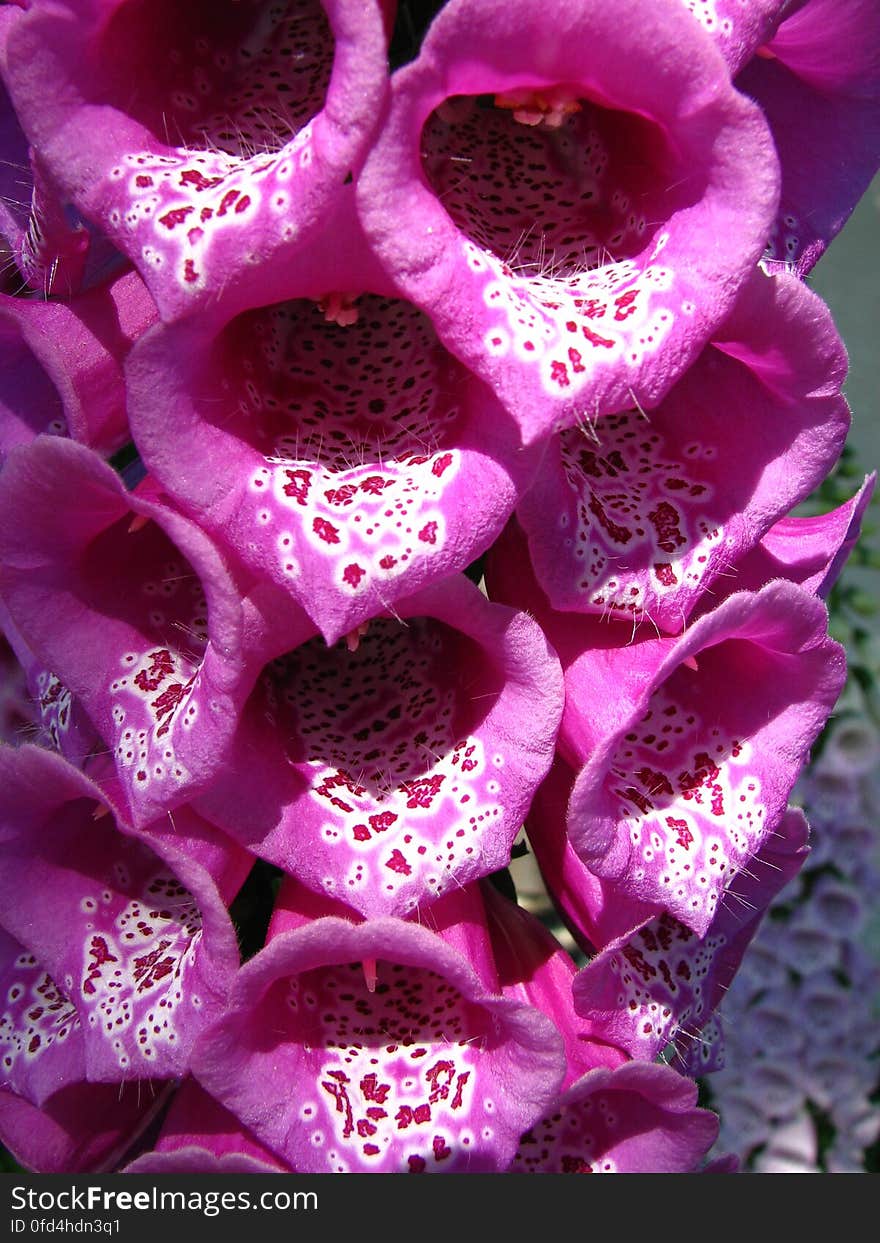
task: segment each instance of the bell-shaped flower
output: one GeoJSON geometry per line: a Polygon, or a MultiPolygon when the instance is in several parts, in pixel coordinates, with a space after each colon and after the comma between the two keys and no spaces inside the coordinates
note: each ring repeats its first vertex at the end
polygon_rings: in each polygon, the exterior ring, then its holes
{"type": "Polygon", "coordinates": [[[664,912],[627,937],[611,943],[578,974],[573,986],[576,1012],[586,1021],[585,1033],[595,1033],[627,1050],[635,1058],[652,1062],[671,1041],[685,1054],[693,1043],[699,1074],[711,1070],[721,1050],[702,1035],[706,1022],[718,1008],[771,901],[799,870],[806,855],[807,824],[801,812],[790,811],[782,820],[776,833],[768,838],[726,889],[707,932],[699,937],[687,926],[664,912]]]}
{"type": "Polygon", "coordinates": [[[102,797],[101,789],[58,756],[33,747],[0,750],[0,850],[0,926],[13,950],[5,956],[10,977],[3,1035],[4,1080],[13,1089],[38,1106],[60,1089],[84,1080],[116,1084],[132,1078],[174,1078],[186,1071],[196,1035],[222,1010],[238,960],[238,947],[225,905],[242,879],[234,864],[223,879],[223,894],[204,868],[189,856],[184,835],[179,846],[154,837],[150,844],[119,832],[111,815],[94,816],[102,797]]]}
{"type": "Polygon", "coordinates": [[[495,540],[533,474],[537,454],[523,452],[515,423],[492,393],[440,344],[428,318],[408,302],[387,294],[388,286],[358,235],[353,211],[340,208],[340,250],[351,251],[302,281],[305,298],[244,313],[218,329],[200,320],[162,327],[142,342],[127,367],[133,433],[147,466],[176,502],[252,573],[266,577],[307,613],[329,644],[428,583],[464,569],[495,540]]]}
{"type": "Polygon", "coordinates": [[[562,660],[566,699],[557,748],[577,774],[569,802],[567,822],[572,848],[592,872],[613,887],[619,897],[663,909],[702,937],[707,933],[720,898],[738,871],[777,827],[797,777],[842,688],[845,675],[844,651],[828,637],[825,605],[792,584],[777,580],[755,593],[737,592],[672,640],[593,617],[553,612],[522,563],[505,556],[489,566],[490,595],[532,610],[562,660]]]}
{"type": "Polygon", "coordinates": [[[357,186],[362,220],[380,258],[405,295],[429,313],[442,341],[492,387],[517,417],[527,441],[587,417],[622,410],[632,398],[653,406],[687,366],[729,309],[740,284],[761,254],[776,208],[778,170],[768,129],[756,108],[733,88],[721,55],[677,0],[602,5],[598,0],[502,3],[498,0],[451,0],[433,21],[416,61],[394,74],[390,115],[357,186]]]}
{"type": "Polygon", "coordinates": [[[849,423],[849,409],[839,390],[846,373],[846,355],[824,303],[794,277],[769,278],[756,271],[743,289],[733,311],[695,363],[651,416],[633,407],[581,428],[565,430],[551,442],[534,483],[516,511],[527,536],[534,571],[554,608],[653,621],[662,630],[675,634],[709,589],[724,589],[731,570],[771,527],[816,488],[839,456],[849,423]]]}
{"type": "Polygon", "coordinates": [[[392,614],[373,619],[365,631],[329,648],[317,637],[267,666],[249,700],[222,770],[196,801],[199,809],[228,833],[317,892],[340,900],[366,915],[409,915],[417,906],[507,865],[514,841],[535,789],[550,766],[563,699],[558,663],[538,626],[527,615],[491,603],[463,576],[455,576],[397,602],[392,614]]]}
{"type": "Polygon", "coordinates": [[[239,594],[209,538],[147,488],[129,494],[111,468],[82,446],[49,437],[13,452],[0,478],[0,595],[33,654],[82,705],[113,754],[128,813],[136,823],[147,824],[209,781],[221,761],[224,743],[235,727],[238,687],[246,661],[242,653],[242,608],[239,594]]]}
{"type": "Polygon", "coordinates": [[[565,1041],[567,1069],[561,1093],[543,1119],[522,1137],[509,1173],[691,1172],[706,1155],[717,1134],[717,1121],[708,1111],[696,1108],[696,1085],[667,1068],[632,1062],[616,1038],[619,1027],[613,1015],[604,1031],[600,1023],[586,1023],[576,1012],[571,988],[577,979],[574,962],[538,920],[485,883],[481,887],[502,994],[535,1006],[554,1021],[565,1041]]]}
{"type": "Polygon", "coordinates": [[[289,296],[297,262],[321,235],[336,192],[361,162],[388,91],[381,8],[371,0],[290,0],[278,5],[194,2],[183,9],[171,0],[145,7],[134,0],[47,0],[36,5],[9,31],[7,76],[17,111],[49,169],[83,213],[97,222],[140,270],[166,320],[226,303],[233,311],[289,296]]]}
{"type": "Polygon", "coordinates": [[[465,957],[438,933],[410,922],[387,918],[357,924],[330,915],[276,934],[266,947],[240,969],[227,1012],[204,1033],[195,1056],[193,1073],[205,1088],[296,1172],[500,1172],[511,1162],[521,1134],[536,1122],[557,1094],[565,1066],[560,1037],[550,1020],[532,1007],[501,997],[481,980],[465,957]]]}

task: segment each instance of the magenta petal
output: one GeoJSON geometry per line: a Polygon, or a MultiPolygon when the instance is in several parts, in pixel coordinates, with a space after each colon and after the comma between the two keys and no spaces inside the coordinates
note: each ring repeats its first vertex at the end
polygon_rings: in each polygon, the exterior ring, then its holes
{"type": "Polygon", "coordinates": [[[825,599],[836,581],[859,537],[863,518],[870,502],[876,482],[876,473],[866,477],[862,486],[851,500],[824,514],[807,517],[788,516],[775,523],[756,546],[741,560],[731,581],[735,590],[756,590],[775,579],[784,578],[825,599]]]}
{"type": "Polygon", "coordinates": [[[141,344],[128,367],[133,432],[148,467],[179,504],[254,573],[266,577],[307,612],[329,643],[427,583],[464,569],[498,534],[535,469],[535,454],[523,453],[516,425],[491,392],[444,350],[426,317],[406,302],[367,295],[358,299],[352,324],[328,323],[315,303],[299,301],[247,313],[213,334],[198,323],[163,327],[141,344]]]}
{"type": "Polygon", "coordinates": [[[731,86],[722,59],[677,0],[656,4],[551,1],[541,5],[484,0],[451,0],[433,22],[417,60],[394,75],[391,114],[359,182],[360,207],[367,235],[404,294],[429,313],[442,341],[492,387],[518,418],[527,441],[590,416],[623,409],[634,392],[643,404],[654,404],[688,364],[730,307],[739,285],[760,254],[776,208],[777,165],[763,118],[731,86]],[[546,124],[519,123],[511,99],[519,92],[550,109],[546,124]],[[509,106],[482,107],[488,93],[509,106]]]}
{"type": "Polygon", "coordinates": [[[32,140],[80,209],[106,231],[139,267],[166,320],[223,302],[234,310],[292,295],[298,259],[317,241],[337,189],[362,160],[388,88],[380,8],[369,0],[294,0],[272,7],[224,3],[192,3],[183,8],[171,0],[144,6],[130,0],[57,0],[36,5],[9,38],[9,81],[15,104],[32,140]]]}
{"type": "Polygon", "coordinates": [[[676,633],[709,589],[724,589],[731,570],[771,526],[817,487],[839,456],[849,423],[849,409],[839,390],[846,373],[846,355],[825,305],[795,277],[768,278],[756,271],[710,345],[649,418],[635,407],[601,420],[593,439],[579,430],[564,431],[550,447],[535,482],[518,507],[517,516],[527,534],[536,575],[554,608],[649,619],[666,632],[676,633]]]}
{"type": "MultiPolygon", "coordinates": [[[[701,936],[707,933],[720,899],[739,870],[777,826],[797,776],[842,687],[846,668],[842,649],[826,636],[827,614],[822,604],[791,584],[777,581],[756,594],[737,593],[697,622],[667,651],[662,640],[654,640],[657,662],[650,677],[604,737],[598,736],[576,781],[569,806],[569,829],[574,849],[594,872],[615,884],[623,894],[659,905],[701,936]]],[[[599,666],[589,649],[565,674],[575,728],[583,735],[591,729],[585,718],[596,694],[607,694],[608,676],[624,679],[625,647],[599,666]]]]}
{"type": "Polygon", "coordinates": [[[25,1169],[44,1174],[66,1174],[113,1171],[164,1102],[165,1085],[140,1080],[118,1084],[81,1083],[58,1092],[40,1109],[8,1091],[0,1089],[0,1142],[25,1169]]]}
{"type": "Polygon", "coordinates": [[[771,266],[781,265],[807,274],[839,231],[877,171],[880,158],[880,9],[873,0],[806,0],[794,6],[768,42],[737,78],[737,86],[761,105],[772,130],[782,172],[780,209],[766,253],[771,266]]]}
{"type": "Polygon", "coordinates": [[[0,512],[2,519],[0,586],[6,606],[36,656],[80,701],[113,754],[133,819],[146,825],[207,782],[222,759],[223,746],[235,727],[238,697],[244,699],[241,601],[218,553],[203,533],[168,506],[127,493],[115,473],[86,449],[68,442],[46,439],[13,453],[0,478],[0,512]]]}
{"type": "Polygon", "coordinates": [[[289,1172],[289,1168],[245,1130],[237,1119],[213,1099],[192,1079],[188,1077],[176,1093],[162,1127],[154,1149],[139,1156],[119,1172],[158,1174],[181,1173],[221,1174],[268,1173],[289,1172]]]}
{"type": "Polygon", "coordinates": [[[549,1105],[558,1090],[563,1070],[561,1040],[551,1023],[535,1009],[485,993],[467,963],[437,936],[413,924],[386,918],[358,925],[327,918],[279,937],[241,968],[228,1013],[203,1035],[193,1072],[207,1090],[298,1172],[486,1172],[506,1168],[520,1136],[549,1105]],[[377,960],[377,984],[368,992],[361,961],[377,960]]]}
{"type": "Polygon", "coordinates": [[[85,1077],[85,1053],[81,1020],[75,1005],[47,972],[42,964],[16,940],[0,928],[0,985],[6,1006],[0,1020],[0,1057],[3,1085],[39,1107],[52,1095],[63,1088],[81,1082],[85,1077]]]}
{"type": "Polygon", "coordinates": [[[481,885],[489,921],[489,926],[503,995],[536,1007],[549,1017],[559,1029],[565,1043],[567,1070],[563,1088],[567,1088],[589,1070],[602,1066],[612,1069],[628,1060],[626,1054],[594,1026],[590,1031],[575,1012],[573,998],[574,962],[545,926],[521,907],[501,896],[492,884],[481,885]]]}
{"type": "MultiPolygon", "coordinates": [[[[100,739],[81,705],[52,671],[36,658],[0,600],[0,627],[18,664],[24,683],[19,693],[24,696],[23,702],[13,694],[11,709],[18,714],[18,736],[14,737],[4,731],[0,731],[3,740],[17,745],[24,741],[33,742],[59,752],[76,766],[82,768],[92,754],[101,749],[100,739]]],[[[12,691],[12,686],[5,693],[12,691]]]]}
{"type": "Polygon", "coordinates": [[[0,907],[4,929],[31,954],[71,1002],[80,1021],[87,1078],[101,1082],[118,1082],[130,1077],[172,1077],[185,1071],[196,1034],[222,1007],[239,956],[234,933],[221,898],[206,872],[179,851],[163,843],[160,854],[117,831],[111,816],[93,817],[101,796],[99,788],[56,755],[30,747],[0,751],[3,866],[0,876],[0,907]]]}
{"type": "Polygon", "coordinates": [[[0,339],[4,347],[3,379],[0,388],[0,456],[4,457],[15,444],[30,442],[40,431],[65,434],[106,454],[117,450],[128,438],[122,366],[131,344],[155,321],[155,308],[138,274],[129,272],[66,303],[0,295],[0,339]]]}
{"type": "Polygon", "coordinates": [[[267,668],[248,704],[223,773],[197,802],[201,811],[254,852],[285,869],[315,891],[341,900],[366,915],[409,914],[419,905],[505,865],[533,792],[550,765],[562,702],[558,665],[538,627],[526,616],[490,603],[461,575],[398,602],[394,616],[374,619],[353,652],[344,642],[329,649],[316,638],[267,668]]]}
{"type": "Polygon", "coordinates": [[[787,8],[792,7],[788,0],[683,0],[685,7],[713,40],[724,58],[732,75],[748,60],[773,32],[780,15],[787,8]]]}
{"type": "Polygon", "coordinates": [[[585,1030],[617,1043],[635,1058],[652,1062],[672,1040],[683,1055],[696,1045],[694,1060],[703,1074],[710,1068],[699,1056],[704,1048],[707,1060],[713,1049],[712,1041],[704,1043],[700,1033],[729,988],[740,962],[771,901],[799,870],[807,855],[807,824],[801,812],[790,810],[727,890],[705,935],[699,939],[692,930],[665,913],[610,945],[579,973],[573,985],[576,1011],[587,1022],[585,1030]]]}
{"type": "Polygon", "coordinates": [[[718,1118],[709,1111],[697,1108],[697,1085],[662,1065],[631,1063],[612,1071],[602,1068],[589,1072],[563,1096],[552,1113],[524,1136],[510,1171],[517,1173],[693,1173],[718,1136],[718,1118]]]}
{"type": "Polygon", "coordinates": [[[614,885],[594,874],[573,849],[567,830],[567,810],[576,772],[558,755],[549,774],[537,791],[526,822],[529,842],[537,860],[545,884],[555,906],[578,945],[588,956],[613,941],[626,937],[659,912],[655,904],[622,895],[614,885]]]}

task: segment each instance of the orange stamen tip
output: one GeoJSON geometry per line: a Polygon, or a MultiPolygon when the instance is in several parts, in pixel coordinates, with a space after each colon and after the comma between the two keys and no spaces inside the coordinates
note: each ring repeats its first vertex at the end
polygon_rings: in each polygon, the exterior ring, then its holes
{"type": "Polygon", "coordinates": [[[110,809],[105,804],[97,803],[92,813],[92,817],[93,821],[97,821],[110,814],[110,809]]]}
{"type": "Polygon", "coordinates": [[[361,623],[355,628],[345,635],[345,640],[348,651],[352,653],[357,651],[362,637],[366,634],[369,628],[369,620],[361,623]]]}
{"type": "Polygon", "coordinates": [[[514,121],[532,127],[542,126],[549,129],[559,129],[570,116],[579,112],[582,106],[580,100],[569,94],[566,88],[556,87],[545,90],[534,90],[522,89],[499,93],[494,100],[496,107],[512,111],[514,121]]]}
{"type": "Polygon", "coordinates": [[[698,664],[696,658],[693,656],[688,656],[681,662],[684,666],[696,672],[698,671],[698,664]]]}
{"type": "Polygon", "coordinates": [[[128,527],[128,533],[131,534],[135,533],[142,529],[149,523],[150,519],[148,515],[142,514],[136,514],[132,519],[128,527]]]}
{"type": "Polygon", "coordinates": [[[333,292],[325,295],[318,299],[318,306],[326,321],[344,327],[350,326],[358,322],[359,312],[356,305],[357,295],[348,293],[333,292]]]}
{"type": "Polygon", "coordinates": [[[377,959],[363,959],[362,964],[367,991],[372,994],[375,992],[377,984],[377,959]]]}

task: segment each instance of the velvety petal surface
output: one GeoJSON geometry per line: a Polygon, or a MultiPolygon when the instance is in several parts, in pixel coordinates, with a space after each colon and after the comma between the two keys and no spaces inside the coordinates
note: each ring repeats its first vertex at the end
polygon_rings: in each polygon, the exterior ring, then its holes
{"type": "Polygon", "coordinates": [[[81,1083],[59,1091],[40,1108],[7,1090],[0,1089],[0,1141],[22,1167],[40,1174],[71,1174],[113,1171],[164,1102],[166,1085],[147,1080],[118,1084],[81,1083]]]}
{"type": "Polygon", "coordinates": [[[624,409],[632,391],[643,405],[653,405],[695,355],[730,307],[741,282],[761,252],[776,209],[777,165],[769,134],[759,113],[731,87],[722,57],[677,0],[647,6],[632,0],[610,6],[591,0],[575,5],[558,0],[539,6],[495,0],[451,0],[432,23],[417,60],[394,75],[391,113],[358,186],[362,219],[381,259],[404,293],[430,314],[441,340],[488,382],[516,415],[527,440],[582,418],[624,409]]]}
{"type": "Polygon", "coordinates": [[[188,1077],[177,1091],[162,1126],[154,1148],[140,1155],[119,1172],[133,1174],[259,1174],[289,1172],[289,1168],[245,1130],[237,1119],[212,1098],[192,1079],[188,1077]]]}
{"type": "Polygon", "coordinates": [[[15,444],[27,443],[42,432],[69,436],[106,454],[115,451],[129,438],[122,366],[131,345],[155,320],[155,308],[138,274],[129,271],[67,303],[0,294],[0,341],[4,354],[4,366],[0,380],[0,460],[15,444]]]}
{"type": "Polygon", "coordinates": [[[437,936],[411,923],[384,919],[357,925],[334,919],[320,919],[296,931],[282,934],[241,969],[229,1010],[202,1038],[194,1067],[196,1078],[261,1140],[299,1172],[492,1172],[507,1167],[519,1137],[552,1101],[563,1075],[562,1043],[552,1024],[535,1009],[485,993],[466,962],[437,936]],[[373,990],[368,989],[361,961],[376,961],[377,975],[373,990]]]}
{"type": "Polygon", "coordinates": [[[757,590],[775,579],[784,578],[825,599],[839,576],[859,537],[863,520],[874,491],[876,474],[866,477],[862,486],[851,500],[826,513],[809,516],[786,516],[774,524],[754,548],[742,558],[730,580],[733,590],[757,590]]]}
{"type": "Polygon", "coordinates": [[[518,1173],[693,1173],[718,1135],[718,1119],[710,1111],[697,1108],[697,1085],[664,1066],[635,1062],[613,1070],[601,1068],[590,1072],[562,1096],[555,1110],[524,1136],[509,1172],[518,1173]]]}

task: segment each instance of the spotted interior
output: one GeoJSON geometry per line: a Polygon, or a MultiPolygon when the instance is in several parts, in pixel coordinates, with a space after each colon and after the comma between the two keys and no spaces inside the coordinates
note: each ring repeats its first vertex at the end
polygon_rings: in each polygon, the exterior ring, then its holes
{"type": "Polygon", "coordinates": [[[371,586],[390,582],[422,558],[433,558],[444,549],[448,533],[443,497],[460,472],[462,455],[456,447],[456,434],[465,418],[460,405],[462,370],[440,345],[426,317],[404,302],[367,296],[356,301],[357,322],[344,326],[327,322],[316,304],[297,301],[240,316],[220,338],[211,365],[213,374],[224,377],[220,403],[205,414],[257,452],[242,504],[253,525],[241,541],[241,552],[263,570],[268,564],[281,582],[295,587],[306,557],[325,562],[330,589],[348,598],[363,596],[371,586]]]}
{"type": "Polygon", "coordinates": [[[701,1134],[705,1137],[704,1152],[711,1142],[713,1126],[708,1114],[698,1125],[693,1111],[682,1112],[670,1110],[633,1090],[595,1090],[591,1092],[575,1088],[555,1111],[524,1135],[510,1169],[510,1173],[605,1174],[668,1171],[689,1172],[696,1160],[701,1134]]]}
{"type": "Polygon", "coordinates": [[[378,1171],[404,1173],[465,1172],[471,1164],[486,1170],[503,1104],[490,1080],[492,1056],[498,1037],[486,1012],[461,996],[455,987],[431,971],[379,961],[376,992],[368,993],[361,963],[315,970],[275,985],[263,1016],[267,1029],[299,1045],[297,1087],[291,1098],[286,1154],[297,1170],[334,1173],[378,1171]]]}
{"type": "Polygon", "coordinates": [[[50,747],[81,768],[91,756],[102,751],[101,744],[93,725],[86,715],[81,705],[72,695],[68,688],[49,670],[34,668],[33,675],[35,679],[36,703],[39,713],[41,735],[39,742],[50,747]]]}
{"type": "Polygon", "coordinates": [[[39,1090],[42,1073],[62,1085],[66,1074],[81,1072],[81,1021],[74,1004],[34,957],[0,930],[0,947],[3,959],[0,983],[3,993],[2,1012],[0,1016],[0,1062],[2,1083],[30,1099],[44,1094],[39,1090]]]}
{"type": "Polygon", "coordinates": [[[89,1028],[112,1048],[112,1056],[121,1071],[173,1064],[185,1055],[193,1020],[202,1006],[197,958],[201,937],[201,916],[194,898],[170,873],[155,869],[147,873],[120,857],[109,868],[107,888],[85,888],[78,907],[83,922],[80,979],[69,983],[81,999],[89,1028]]]}
{"type": "Polygon", "coordinates": [[[734,687],[778,680],[779,670],[752,645],[732,639],[697,654],[698,671],[681,665],[652,697],[643,718],[623,737],[610,762],[605,787],[608,800],[630,840],[630,861],[626,882],[637,893],[661,904],[690,927],[704,929],[738,868],[755,852],[765,833],[767,806],[763,786],[769,758],[749,742],[774,710],[772,689],[766,698],[736,698],[734,687]]]}
{"type": "MultiPolygon", "coordinates": [[[[614,1035],[635,1057],[652,1062],[670,1040],[686,1048],[699,1036],[715,1004],[713,975],[717,973],[717,960],[730,940],[724,931],[713,925],[711,932],[701,939],[677,920],[664,913],[638,931],[622,949],[608,956],[607,988],[616,990],[614,1035]]],[[[585,988],[584,995],[588,998],[593,994],[585,988]]]]}
{"type": "Polygon", "coordinates": [[[169,268],[182,287],[198,290],[205,286],[207,252],[217,234],[240,235],[242,226],[253,227],[258,220],[281,240],[292,240],[298,227],[290,215],[293,182],[312,163],[310,120],[323,109],[333,64],[334,38],[319,0],[295,0],[272,4],[249,0],[179,5],[173,0],[131,0],[121,6],[98,45],[103,96],[152,132],[156,142],[172,151],[159,154],[154,150],[127,151],[109,175],[116,204],[108,218],[112,229],[134,235],[146,266],[157,271],[169,268]]]}
{"type": "Polygon", "coordinates": [[[571,591],[593,610],[637,615],[654,614],[657,601],[683,587],[696,592],[714,563],[724,535],[724,528],[713,516],[713,487],[706,477],[706,466],[718,456],[715,447],[693,439],[680,455],[668,450],[664,438],[640,412],[634,409],[604,418],[593,433],[577,429],[564,431],[560,438],[562,469],[572,496],[557,518],[563,541],[555,556],[565,553],[571,565],[571,591]]]}
{"type": "Polygon", "coordinates": [[[614,1093],[595,1093],[548,1116],[524,1135],[510,1169],[511,1173],[605,1174],[622,1172],[610,1151],[617,1122],[614,1093]]]}
{"type": "Polygon", "coordinates": [[[207,643],[207,604],[199,576],[155,522],[131,531],[135,515],[129,512],[91,542],[80,563],[86,596],[98,613],[126,619],[137,633],[137,641],[107,653],[107,699],[100,706],[109,718],[105,727],[113,733],[116,769],[136,798],[149,792],[156,796],[181,788],[191,775],[176,753],[180,739],[193,730],[199,715],[199,673],[207,643]],[[108,574],[108,566],[125,568],[122,573],[108,574]]]}
{"type": "Polygon", "coordinates": [[[574,87],[569,94],[576,110],[557,125],[521,123],[509,108],[495,107],[491,98],[454,98],[429,118],[422,135],[422,161],[431,186],[462,235],[464,254],[472,273],[484,281],[483,300],[490,315],[483,346],[492,357],[513,354],[518,361],[539,364],[546,389],[555,394],[579,389],[598,361],[625,355],[630,363],[655,350],[672,325],[674,302],[662,295],[673,283],[673,273],[656,262],[669,237],[663,230],[688,180],[687,195],[694,194],[693,168],[684,180],[660,127],[642,117],[610,109],[581,97],[574,87]]]}
{"type": "Polygon", "coordinates": [[[433,619],[411,618],[402,624],[392,619],[374,620],[352,654],[343,642],[328,650],[322,640],[312,640],[269,668],[262,688],[270,721],[288,741],[288,755],[309,781],[308,801],[300,804],[299,832],[309,831],[319,838],[321,849],[314,854],[312,884],[362,909],[410,911],[424,896],[430,898],[485,871],[480,860],[491,835],[502,828],[501,773],[506,757],[487,746],[479,725],[501,691],[499,674],[487,666],[486,653],[460,633],[433,619]]]}
{"type": "Polygon", "coordinates": [[[97,56],[106,75],[105,90],[110,99],[153,132],[159,142],[189,150],[203,149],[244,158],[281,149],[322,106],[332,67],[334,40],[319,0],[283,0],[268,4],[263,0],[202,0],[182,6],[174,0],[130,0],[120,5],[99,40],[97,56]]]}

